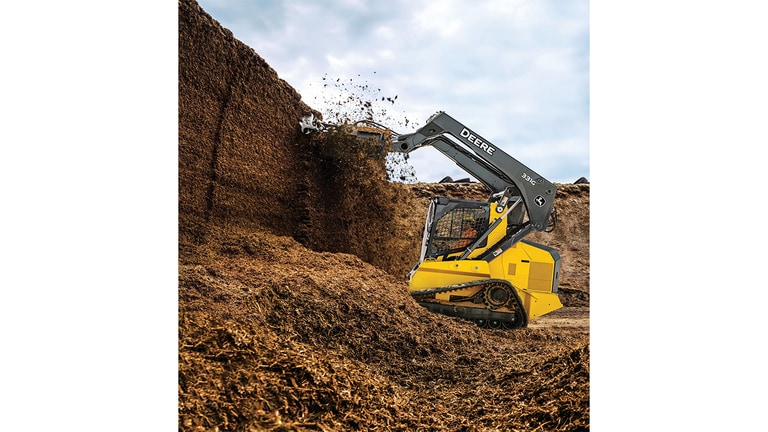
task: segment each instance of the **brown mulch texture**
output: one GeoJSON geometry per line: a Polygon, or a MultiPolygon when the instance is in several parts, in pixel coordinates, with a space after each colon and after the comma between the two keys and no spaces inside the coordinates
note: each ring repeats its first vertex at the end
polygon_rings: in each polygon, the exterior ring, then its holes
{"type": "Polygon", "coordinates": [[[407,292],[406,274],[417,261],[428,197],[437,195],[486,200],[487,192],[479,183],[405,184],[388,182],[383,158],[372,143],[355,140],[342,134],[302,135],[298,128],[298,118],[315,111],[253,50],[235,39],[192,0],[179,0],[179,143],[178,414],[180,431],[262,431],[433,430],[580,431],[589,429],[589,184],[559,185],[555,204],[559,221],[553,233],[534,233],[529,239],[556,248],[561,256],[560,294],[565,307],[532,323],[528,328],[512,331],[491,331],[459,319],[431,313],[416,304],[407,292]]]}
{"type": "Polygon", "coordinates": [[[311,251],[292,239],[260,231],[237,232],[222,231],[218,240],[200,248],[200,262],[179,264],[179,411],[182,430],[353,430],[587,430],[589,423],[589,342],[585,333],[542,328],[491,332],[464,321],[431,313],[412,302],[403,280],[348,254],[311,251]]]}

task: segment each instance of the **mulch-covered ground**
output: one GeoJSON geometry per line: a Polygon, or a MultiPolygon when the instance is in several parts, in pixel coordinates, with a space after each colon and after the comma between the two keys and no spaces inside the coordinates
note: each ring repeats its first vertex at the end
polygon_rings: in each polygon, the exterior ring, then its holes
{"type": "Polygon", "coordinates": [[[220,243],[200,248],[198,262],[182,263],[179,269],[179,422],[182,430],[507,430],[587,430],[589,426],[589,335],[560,329],[533,328],[511,331],[490,331],[464,321],[431,313],[417,305],[408,295],[404,281],[345,253],[314,253],[291,239],[260,232],[221,233],[220,243]]]}

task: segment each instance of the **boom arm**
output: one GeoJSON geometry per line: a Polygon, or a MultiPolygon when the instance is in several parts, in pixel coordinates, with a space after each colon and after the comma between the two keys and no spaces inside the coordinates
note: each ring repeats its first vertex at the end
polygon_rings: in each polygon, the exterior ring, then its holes
{"type": "Polygon", "coordinates": [[[442,111],[430,117],[425,125],[413,133],[400,135],[392,140],[390,151],[407,153],[424,146],[431,145],[489,188],[493,195],[499,194],[518,195],[523,199],[529,220],[533,228],[540,232],[545,230],[553,207],[556,190],[555,185],[454,119],[442,111]]]}

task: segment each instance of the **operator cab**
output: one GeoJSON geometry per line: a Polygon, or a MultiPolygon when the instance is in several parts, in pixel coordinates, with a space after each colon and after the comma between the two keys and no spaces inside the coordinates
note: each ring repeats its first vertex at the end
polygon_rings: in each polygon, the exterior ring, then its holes
{"type": "MultiPolygon", "coordinates": [[[[455,259],[459,257],[458,253],[463,252],[471,245],[477,241],[488,228],[489,222],[489,203],[456,199],[445,197],[431,197],[427,220],[424,232],[420,262],[426,259],[437,259],[442,256],[441,260],[455,259]]],[[[481,243],[476,247],[484,247],[487,239],[483,238],[481,243]]]]}

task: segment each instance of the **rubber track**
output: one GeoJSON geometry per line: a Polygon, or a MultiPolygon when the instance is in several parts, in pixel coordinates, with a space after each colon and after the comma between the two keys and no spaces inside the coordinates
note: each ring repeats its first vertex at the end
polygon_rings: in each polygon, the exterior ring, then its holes
{"type": "MultiPolygon", "coordinates": [[[[478,319],[491,320],[497,320],[513,324],[506,329],[526,328],[528,324],[527,314],[517,291],[508,281],[501,279],[488,279],[414,292],[411,292],[411,296],[422,306],[433,312],[440,313],[449,316],[457,317],[477,322],[478,319]],[[499,283],[504,284],[510,287],[516,304],[515,307],[520,313],[518,318],[515,313],[503,312],[498,312],[487,308],[472,307],[439,303],[428,300],[434,300],[434,294],[450,292],[480,285],[494,284],[499,283]]],[[[501,328],[505,328],[502,324],[501,328]]]]}

